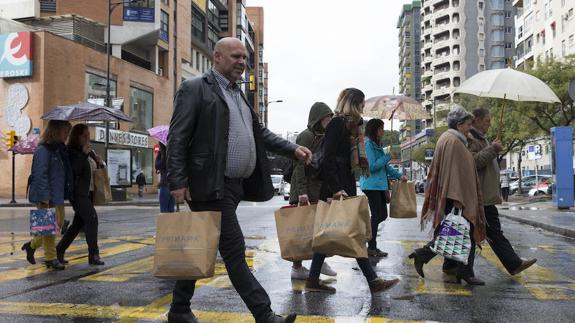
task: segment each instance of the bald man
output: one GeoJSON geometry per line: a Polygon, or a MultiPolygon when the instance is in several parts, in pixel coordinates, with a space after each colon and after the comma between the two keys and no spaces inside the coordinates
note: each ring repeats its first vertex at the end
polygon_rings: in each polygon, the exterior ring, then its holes
{"type": "MultiPolygon", "coordinates": [[[[202,76],[184,81],[176,93],[167,149],[168,182],[172,194],[178,203],[186,200],[193,211],[220,211],[222,216],[219,250],[225,264],[230,280],[258,323],[294,322],[296,315],[291,314],[284,318],[271,311],[270,298],[251,272],[245,260],[245,242],[236,214],[237,205],[241,200],[256,201],[267,201],[274,196],[266,150],[293,158],[310,161],[311,153],[307,148],[295,145],[276,136],[258,122],[258,117],[251,107],[237,83],[244,73],[247,54],[245,45],[237,38],[223,38],[216,45],[213,52],[214,67],[202,76]]],[[[199,322],[190,309],[190,302],[194,292],[195,281],[176,281],[173,293],[173,300],[168,316],[168,322],[199,322]]]]}

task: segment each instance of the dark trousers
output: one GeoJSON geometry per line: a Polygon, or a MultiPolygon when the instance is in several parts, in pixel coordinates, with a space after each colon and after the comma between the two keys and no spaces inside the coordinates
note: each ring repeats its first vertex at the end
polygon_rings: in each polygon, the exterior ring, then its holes
{"type": "Polygon", "coordinates": [[[510,188],[508,187],[505,187],[501,188],[501,191],[503,200],[507,202],[508,201],[509,191],[510,193],[510,188]]]}
{"type": "Polygon", "coordinates": [[[84,230],[88,249],[90,255],[99,255],[98,240],[98,218],[91,197],[76,197],[71,203],[74,210],[74,217],[72,223],[58,244],[56,248],[58,251],[65,252],[83,227],[84,230]]]}
{"type": "Polygon", "coordinates": [[[388,216],[386,196],[387,191],[377,190],[365,190],[363,191],[368,198],[371,215],[371,219],[372,239],[368,243],[368,248],[373,250],[377,249],[377,233],[379,224],[386,220],[388,216]]]}
{"type": "Polygon", "coordinates": [[[175,199],[171,196],[170,191],[168,186],[160,186],[159,189],[159,193],[160,211],[163,213],[171,213],[175,211],[175,199]]]}
{"type": "MultiPolygon", "coordinates": [[[[499,219],[499,215],[497,207],[493,205],[484,207],[487,225],[486,230],[487,241],[494,252],[508,272],[512,272],[520,266],[522,262],[522,260],[514,250],[510,243],[504,235],[501,229],[501,225],[499,219]]],[[[456,262],[452,260],[446,259],[442,268],[452,268],[456,262]]]]}
{"type": "MultiPolygon", "coordinates": [[[[326,256],[324,254],[314,253],[311,266],[310,271],[309,277],[318,279],[320,277],[321,269],[325,260],[326,256]]],[[[377,276],[370,263],[368,258],[355,258],[363,274],[368,282],[375,280],[377,276]]]]}
{"type": "MultiPolygon", "coordinates": [[[[271,302],[269,296],[250,271],[245,259],[245,242],[243,234],[237,219],[236,209],[243,195],[241,180],[226,180],[225,191],[223,199],[214,201],[204,202],[191,201],[189,204],[192,211],[218,211],[222,212],[221,232],[219,244],[219,250],[224,262],[230,279],[234,287],[258,323],[271,311],[271,302]]],[[[178,280],[175,285],[170,312],[186,313],[191,311],[190,302],[195,290],[195,280],[178,280]]]]}
{"type": "MultiPolygon", "coordinates": [[[[471,243],[471,247],[467,265],[447,258],[444,260],[443,269],[447,269],[457,267],[457,276],[464,278],[474,277],[474,273],[473,268],[474,264],[476,244],[472,238],[471,243]]],[[[421,258],[426,263],[432,260],[436,255],[431,249],[434,243],[434,239],[428,243],[428,244],[421,248],[417,249],[415,251],[421,258]]],[[[446,204],[445,213],[446,215],[450,213],[453,207],[453,201],[448,199],[446,204]]],[[[470,224],[470,233],[473,239],[473,231],[474,229],[473,224],[470,224]]],[[[437,226],[434,236],[438,234],[437,230],[441,227],[437,226]]]]}

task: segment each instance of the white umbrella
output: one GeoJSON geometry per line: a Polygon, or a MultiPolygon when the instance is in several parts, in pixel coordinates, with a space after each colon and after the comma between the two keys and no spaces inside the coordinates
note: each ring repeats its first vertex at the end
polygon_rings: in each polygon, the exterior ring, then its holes
{"type": "MultiPolygon", "coordinates": [[[[550,87],[541,80],[529,74],[517,71],[510,68],[500,69],[489,70],[476,74],[461,84],[453,93],[462,93],[469,94],[481,97],[497,98],[516,101],[527,102],[560,103],[560,100],[550,87]]],[[[499,138],[501,132],[505,102],[504,101],[500,117],[498,136],[499,138]]]]}

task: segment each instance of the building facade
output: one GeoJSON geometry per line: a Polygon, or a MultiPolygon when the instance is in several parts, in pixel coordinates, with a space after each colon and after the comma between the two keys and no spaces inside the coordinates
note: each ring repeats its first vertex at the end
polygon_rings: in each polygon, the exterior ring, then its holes
{"type": "Polygon", "coordinates": [[[544,61],[548,59],[560,59],[568,55],[575,54],[575,0],[516,0],[512,2],[516,10],[515,20],[516,28],[516,36],[515,43],[516,57],[515,66],[520,69],[530,68],[536,66],[538,61],[544,61]]]}
{"type": "MultiPolygon", "coordinates": [[[[107,44],[110,43],[110,105],[123,110],[134,122],[111,123],[110,148],[115,149],[114,154],[121,152],[126,153],[121,169],[111,172],[134,184],[137,173],[143,172],[150,186],[158,180],[153,168],[157,141],[148,136],[147,128],[169,123],[172,112],[173,95],[183,80],[205,73],[212,65],[211,51],[219,38],[228,35],[236,35],[236,9],[244,6],[244,1],[228,0],[198,0],[183,2],[160,0],[123,1],[112,7],[110,37],[108,43],[108,0],[58,0],[54,1],[18,0],[18,5],[4,6],[0,2],[0,41],[14,37],[29,39],[31,74],[17,77],[0,72],[0,102],[4,102],[3,113],[15,102],[24,102],[11,95],[16,92],[27,99],[17,117],[24,116],[17,125],[8,117],[0,118],[0,130],[5,131],[17,128],[21,136],[42,132],[47,123],[39,118],[56,106],[88,101],[104,106],[107,95],[107,44]]],[[[23,197],[31,165],[31,155],[16,155],[16,194],[23,197]]],[[[102,123],[86,122],[90,127],[92,146],[102,156],[107,155],[104,145],[105,129],[102,123]]],[[[249,72],[258,75],[260,62],[254,59],[260,55],[254,48],[263,50],[263,10],[258,12],[262,31],[257,46],[242,33],[244,41],[251,42],[252,61],[249,72]]],[[[3,146],[0,150],[0,167],[11,169],[11,155],[3,146]]],[[[260,97],[250,92],[247,85],[243,84],[255,109],[260,113],[260,97]]],[[[0,181],[0,197],[7,197],[11,189],[11,181],[0,181]]],[[[238,10],[244,22],[248,21],[244,10],[238,10]]],[[[254,31],[250,39],[256,38],[254,31]]]]}
{"type": "Polygon", "coordinates": [[[452,99],[452,92],[464,81],[475,74],[486,69],[505,68],[508,61],[513,57],[514,22],[513,15],[514,9],[510,0],[423,0],[421,13],[422,17],[422,71],[423,103],[427,110],[432,113],[439,123],[444,113],[437,113],[447,109],[452,99]]]}

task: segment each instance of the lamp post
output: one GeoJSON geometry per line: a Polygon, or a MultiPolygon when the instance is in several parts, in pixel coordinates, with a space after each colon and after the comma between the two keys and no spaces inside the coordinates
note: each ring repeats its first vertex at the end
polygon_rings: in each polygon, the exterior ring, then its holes
{"type": "MultiPolygon", "coordinates": [[[[110,82],[110,74],[111,52],[111,16],[114,9],[123,4],[123,2],[112,3],[112,0],[108,0],[108,4],[107,37],[106,49],[107,59],[106,87],[106,106],[111,107],[110,82]]],[[[105,121],[105,144],[106,154],[109,147],[109,121],[105,121]]]]}
{"type": "Polygon", "coordinates": [[[265,116],[263,116],[263,119],[265,127],[267,127],[268,121],[268,106],[273,103],[281,103],[285,102],[281,99],[278,100],[268,101],[266,104],[265,116]]]}

